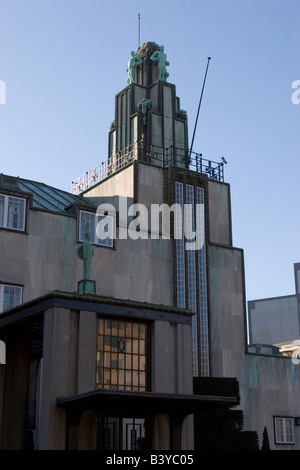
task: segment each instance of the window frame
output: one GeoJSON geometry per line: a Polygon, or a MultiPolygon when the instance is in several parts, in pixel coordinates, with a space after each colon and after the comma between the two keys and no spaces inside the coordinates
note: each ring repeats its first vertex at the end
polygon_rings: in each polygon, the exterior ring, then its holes
{"type": "Polygon", "coordinates": [[[82,214],[85,213],[90,215],[95,218],[95,229],[94,234],[91,234],[91,240],[90,238],[91,243],[95,246],[100,246],[105,248],[114,249],[115,247],[115,235],[116,237],[115,230],[115,217],[111,215],[104,215],[102,216],[93,211],[80,208],[78,216],[78,242],[83,244],[84,239],[81,235],[82,214]],[[113,230],[113,237],[104,239],[111,243],[101,242],[97,235],[96,230],[97,225],[100,220],[105,217],[107,217],[111,219],[113,230]]]}
{"type": "Polygon", "coordinates": [[[278,445],[294,445],[295,443],[295,434],[294,423],[294,419],[293,417],[285,416],[274,416],[274,432],[275,444],[278,445]],[[291,422],[292,426],[291,428],[292,434],[292,439],[291,441],[287,440],[287,422],[291,422]],[[278,426],[277,423],[279,420],[282,424],[282,428],[283,440],[280,439],[278,426]]]}
{"type": "MultiPolygon", "coordinates": [[[[12,231],[21,232],[25,232],[26,230],[27,205],[27,197],[17,196],[9,193],[5,193],[1,192],[0,197],[2,196],[4,198],[3,213],[3,224],[0,218],[0,229],[10,230],[12,231]],[[9,200],[10,198],[14,200],[23,201],[23,222],[21,227],[12,227],[8,225],[9,223],[9,200]]],[[[19,225],[19,221],[18,219],[18,223],[19,225]]]]}
{"type": "Polygon", "coordinates": [[[23,298],[23,287],[22,285],[18,285],[7,283],[1,282],[0,285],[0,315],[8,311],[17,306],[22,304],[23,298]],[[14,305],[14,306],[4,310],[4,291],[5,287],[20,289],[20,303],[14,305]]]}
{"type": "Polygon", "coordinates": [[[150,350],[150,323],[139,319],[102,316],[97,316],[97,333],[95,384],[96,389],[146,392],[150,390],[151,363],[150,350]],[[111,323],[111,329],[117,329],[117,335],[107,335],[107,322],[111,323]],[[138,378],[141,372],[145,372],[144,377],[144,385],[138,378]],[[145,336],[141,335],[140,325],[144,327],[145,336]],[[123,324],[124,330],[123,334],[120,334],[121,330],[119,325],[123,324]],[[141,366],[143,359],[145,360],[145,370],[141,366]],[[144,341],[144,354],[140,348],[144,341]],[[110,338],[110,344],[106,343],[106,338],[110,338]],[[130,378],[130,382],[126,384],[126,377],[130,378]],[[109,376],[105,375],[105,371],[109,371],[109,376]],[[132,329],[128,335],[128,327],[132,329]],[[106,363],[106,357],[110,364],[106,363]],[[109,382],[104,383],[108,378],[109,382]],[[117,344],[117,349],[114,349],[117,344]],[[137,376],[137,381],[134,380],[137,376]],[[100,376],[101,380],[98,380],[100,376]]]}

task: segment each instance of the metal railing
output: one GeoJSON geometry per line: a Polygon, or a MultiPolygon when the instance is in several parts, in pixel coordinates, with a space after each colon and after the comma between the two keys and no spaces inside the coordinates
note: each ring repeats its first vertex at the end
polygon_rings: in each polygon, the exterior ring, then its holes
{"type": "Polygon", "coordinates": [[[187,154],[186,150],[172,146],[168,148],[164,148],[152,145],[148,150],[144,147],[144,143],[142,140],[131,145],[118,152],[108,159],[89,171],[88,171],[72,182],[72,193],[77,195],[88,189],[125,167],[133,161],[138,159],[145,162],[164,167],[169,166],[175,166],[181,168],[185,168],[200,173],[208,175],[209,179],[220,181],[224,181],[224,162],[219,163],[203,158],[202,154],[191,152],[187,154]]]}
{"type": "Polygon", "coordinates": [[[110,176],[117,171],[123,168],[137,158],[138,152],[138,143],[136,143],[118,152],[114,156],[103,162],[94,168],[88,171],[72,182],[72,194],[79,194],[105,179],[110,176]]]}
{"type": "Polygon", "coordinates": [[[224,162],[216,162],[203,158],[202,154],[199,154],[192,151],[189,164],[189,169],[197,172],[198,173],[202,173],[207,174],[210,179],[223,182],[224,180],[224,162]]]}

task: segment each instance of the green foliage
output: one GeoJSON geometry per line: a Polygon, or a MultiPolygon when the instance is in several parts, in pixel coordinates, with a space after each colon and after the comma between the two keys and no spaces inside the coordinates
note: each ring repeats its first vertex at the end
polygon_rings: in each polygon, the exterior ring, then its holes
{"type": "Polygon", "coordinates": [[[266,427],[264,427],[263,434],[263,440],[261,450],[265,451],[266,450],[270,450],[270,446],[269,441],[268,432],[266,427]]]}
{"type": "Polygon", "coordinates": [[[205,395],[217,396],[228,397],[235,397],[237,400],[237,405],[241,404],[240,403],[239,384],[236,378],[228,378],[220,377],[222,378],[214,377],[194,377],[194,394],[205,395]]]}
{"type": "MultiPolygon", "coordinates": [[[[195,440],[195,450],[259,450],[258,437],[256,432],[248,431],[243,431],[243,411],[226,407],[214,406],[216,407],[210,407],[195,414],[194,418],[195,440]]],[[[236,397],[238,405],[240,403],[239,386],[237,379],[221,378],[194,378],[194,393],[200,395],[207,395],[225,397],[236,397]]]]}

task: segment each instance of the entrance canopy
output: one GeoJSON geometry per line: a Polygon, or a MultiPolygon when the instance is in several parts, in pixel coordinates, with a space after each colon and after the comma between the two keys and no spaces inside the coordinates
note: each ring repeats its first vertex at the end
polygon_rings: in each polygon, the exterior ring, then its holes
{"type": "Polygon", "coordinates": [[[163,413],[174,414],[180,414],[184,416],[198,412],[209,407],[231,407],[237,405],[235,397],[226,397],[198,395],[188,395],[148,392],[141,392],[105,390],[94,391],[66,398],[61,397],[57,398],[57,406],[63,408],[72,413],[80,414],[87,410],[92,410],[98,413],[111,413],[121,415],[126,409],[126,414],[146,414],[163,413]]]}

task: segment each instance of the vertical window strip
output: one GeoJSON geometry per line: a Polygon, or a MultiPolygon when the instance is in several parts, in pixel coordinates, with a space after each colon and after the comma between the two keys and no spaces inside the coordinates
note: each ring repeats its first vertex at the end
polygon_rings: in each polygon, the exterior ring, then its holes
{"type": "MultiPolygon", "coordinates": [[[[185,262],[184,239],[184,219],[182,216],[182,226],[177,228],[178,230],[181,229],[181,237],[176,239],[176,262],[177,284],[177,306],[181,308],[186,308],[185,291],[185,262]]],[[[184,205],[183,196],[183,183],[175,182],[175,198],[176,202],[181,208],[182,213],[183,211],[183,203],[184,205]]],[[[178,217],[177,220],[181,220],[178,217]]]]}
{"type": "MultiPolygon", "coordinates": [[[[200,348],[200,372],[202,376],[209,376],[209,343],[208,320],[207,284],[206,259],[205,228],[205,226],[196,228],[202,231],[202,238],[204,241],[203,247],[198,252],[198,262],[199,284],[199,307],[200,311],[199,315],[200,323],[200,340],[199,344],[200,348]]],[[[204,188],[197,187],[197,204],[205,204],[204,193],[204,188]]]]}
{"type": "MultiPolygon", "coordinates": [[[[195,250],[187,250],[187,263],[188,285],[188,309],[194,312],[197,312],[196,285],[196,267],[195,250]]],[[[192,338],[193,360],[193,375],[198,377],[198,359],[197,322],[197,315],[194,315],[192,319],[192,338]]],[[[194,233],[195,229],[195,215],[194,192],[194,187],[191,185],[186,185],[186,204],[188,204],[192,207],[192,211],[188,213],[187,223],[194,233]]]]}

